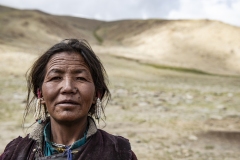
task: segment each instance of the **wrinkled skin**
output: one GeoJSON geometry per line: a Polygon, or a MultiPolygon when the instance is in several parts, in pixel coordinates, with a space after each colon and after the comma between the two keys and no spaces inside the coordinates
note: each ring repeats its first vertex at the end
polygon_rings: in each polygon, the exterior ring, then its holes
{"type": "Polygon", "coordinates": [[[42,92],[43,100],[42,102],[46,107],[49,114],[52,122],[54,121],[58,123],[70,123],[82,121],[87,119],[88,112],[92,104],[95,104],[96,99],[96,95],[95,88],[91,74],[81,55],[76,53],[61,52],[56,54],[52,56],[48,63],[46,67],[46,73],[42,87],[42,92]]]}

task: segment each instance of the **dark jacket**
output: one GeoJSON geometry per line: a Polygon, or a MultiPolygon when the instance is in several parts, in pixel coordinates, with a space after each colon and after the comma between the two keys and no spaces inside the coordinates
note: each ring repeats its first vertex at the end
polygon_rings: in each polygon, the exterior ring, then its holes
{"type": "MultiPolygon", "coordinates": [[[[82,146],[73,151],[73,160],[137,160],[136,156],[132,151],[128,140],[122,137],[112,135],[102,130],[94,128],[93,123],[90,123],[90,130],[87,137],[87,142],[82,146]]],[[[66,157],[63,157],[63,153],[47,157],[44,157],[42,149],[43,147],[43,143],[42,138],[37,138],[38,136],[30,134],[24,138],[19,137],[10,142],[6,147],[3,154],[0,156],[0,160],[42,160],[51,159],[66,160],[66,157]]],[[[44,136],[41,134],[37,134],[39,135],[44,136]]],[[[35,130],[36,132],[40,130],[35,130]]]]}

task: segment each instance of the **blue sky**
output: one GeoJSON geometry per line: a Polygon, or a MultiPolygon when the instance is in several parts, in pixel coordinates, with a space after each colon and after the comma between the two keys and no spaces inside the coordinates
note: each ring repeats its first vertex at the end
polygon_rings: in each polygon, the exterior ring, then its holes
{"type": "Polygon", "coordinates": [[[48,13],[60,15],[66,15],[96,19],[108,21],[126,19],[147,19],[151,18],[164,19],[205,19],[216,20],[224,22],[236,26],[240,26],[240,0],[83,0],[17,0],[0,0],[0,4],[3,5],[21,9],[37,9],[48,13]]]}

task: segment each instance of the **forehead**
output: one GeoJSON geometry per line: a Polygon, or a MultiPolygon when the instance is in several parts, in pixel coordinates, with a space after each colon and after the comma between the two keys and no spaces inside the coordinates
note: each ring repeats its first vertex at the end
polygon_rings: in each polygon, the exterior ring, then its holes
{"type": "Polygon", "coordinates": [[[79,53],[71,52],[59,52],[61,53],[57,53],[52,56],[47,64],[46,68],[47,70],[52,68],[55,67],[60,66],[58,67],[65,66],[63,67],[70,66],[68,67],[75,66],[73,67],[82,66],[88,68],[86,63],[85,63],[84,59],[79,53]]]}

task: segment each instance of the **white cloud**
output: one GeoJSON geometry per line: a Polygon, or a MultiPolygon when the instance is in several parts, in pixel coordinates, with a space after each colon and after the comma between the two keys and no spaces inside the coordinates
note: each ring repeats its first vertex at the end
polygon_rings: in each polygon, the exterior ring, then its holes
{"type": "Polygon", "coordinates": [[[227,23],[234,24],[238,24],[240,27],[240,16],[239,12],[240,8],[240,3],[235,1],[235,2],[228,6],[226,3],[215,3],[215,4],[211,6],[209,5],[205,5],[205,12],[207,17],[209,17],[209,19],[213,19],[222,21],[227,23]],[[235,7],[232,7],[233,6],[235,7]]]}
{"type": "Polygon", "coordinates": [[[81,0],[50,0],[0,0],[0,4],[11,6],[15,8],[24,9],[37,9],[51,14],[66,15],[79,16],[87,18],[91,18],[110,21],[110,20],[129,19],[138,19],[157,18],[164,19],[162,18],[173,19],[209,19],[218,20],[235,25],[240,26],[240,0],[123,0],[119,1],[109,0],[89,0],[85,1],[81,0]]]}
{"type": "Polygon", "coordinates": [[[172,19],[206,19],[217,20],[234,25],[240,26],[240,1],[230,0],[206,0],[198,1],[184,0],[180,0],[180,5],[179,9],[172,10],[169,14],[167,18],[172,19]]]}

